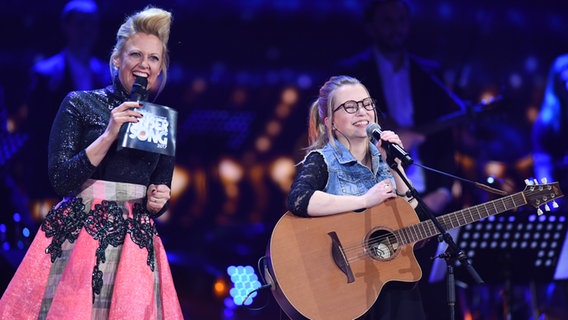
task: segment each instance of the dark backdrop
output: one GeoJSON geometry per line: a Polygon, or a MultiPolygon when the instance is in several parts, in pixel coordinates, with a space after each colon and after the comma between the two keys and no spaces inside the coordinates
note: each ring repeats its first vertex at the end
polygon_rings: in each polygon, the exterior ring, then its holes
{"type": "MultiPolygon", "coordinates": [[[[274,225],[285,209],[285,199],[293,171],[291,164],[301,159],[305,138],[308,107],[336,61],[367,46],[368,38],[362,25],[362,2],[352,0],[268,1],[176,1],[150,2],[175,13],[170,43],[171,65],[169,83],[157,102],[176,108],[180,114],[176,178],[180,188],[172,202],[172,210],[158,225],[168,253],[186,316],[192,319],[274,319],[281,316],[269,293],[259,294],[256,304],[268,303],[267,307],[259,311],[225,307],[226,291],[214,292],[215,281],[231,286],[225,273],[228,265],[255,265],[263,255],[274,225]],[[232,175],[223,175],[228,166],[232,175]]],[[[479,104],[487,94],[501,95],[504,99],[498,110],[480,119],[469,119],[465,126],[468,139],[458,151],[464,176],[484,183],[487,163],[495,161],[507,169],[501,180],[516,191],[522,190],[522,180],[532,174],[528,135],[534,115],[539,108],[548,69],[554,57],[568,51],[568,5],[563,1],[433,1],[412,1],[413,29],[411,48],[421,56],[439,61],[443,67],[445,84],[467,105],[479,104]]],[[[3,122],[10,120],[2,132],[4,151],[1,158],[2,198],[0,220],[6,227],[1,240],[15,247],[22,237],[14,228],[29,227],[33,236],[40,219],[25,216],[25,194],[10,169],[19,147],[18,119],[27,83],[27,71],[36,60],[57,53],[64,43],[58,28],[58,15],[65,1],[36,1],[2,0],[0,4],[0,98],[3,122]],[[22,222],[14,222],[13,213],[23,214],[22,222]]],[[[106,60],[114,43],[115,32],[125,16],[143,7],[145,2],[99,0],[103,21],[96,53],[106,60]]],[[[29,241],[24,239],[20,250],[5,250],[0,264],[3,290],[29,241]]],[[[487,196],[465,187],[464,206],[484,201],[487,196]]],[[[444,312],[438,305],[429,311],[443,318],[444,312]]]]}

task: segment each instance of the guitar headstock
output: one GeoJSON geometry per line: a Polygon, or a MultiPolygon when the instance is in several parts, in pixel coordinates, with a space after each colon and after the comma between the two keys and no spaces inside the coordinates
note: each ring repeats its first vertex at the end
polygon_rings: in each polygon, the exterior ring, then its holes
{"type": "Polygon", "coordinates": [[[558,208],[558,205],[555,200],[559,198],[564,196],[559,186],[559,182],[547,183],[546,179],[543,179],[542,184],[539,184],[537,180],[530,180],[526,179],[525,182],[527,186],[523,192],[526,198],[528,204],[538,209],[537,212],[540,216],[544,211],[539,207],[544,206],[545,211],[550,211],[550,207],[547,203],[552,202],[553,208],[558,208]]]}

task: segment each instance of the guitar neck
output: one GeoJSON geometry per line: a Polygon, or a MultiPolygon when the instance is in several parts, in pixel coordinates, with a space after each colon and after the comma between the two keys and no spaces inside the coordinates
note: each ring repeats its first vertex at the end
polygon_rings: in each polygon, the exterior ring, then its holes
{"type": "MultiPolygon", "coordinates": [[[[527,204],[523,191],[515,194],[507,196],[478,205],[437,217],[438,221],[445,230],[449,230],[463,226],[500,213],[520,207],[527,204]]],[[[411,243],[427,239],[440,234],[438,229],[431,220],[427,220],[395,231],[396,236],[404,244],[411,243]]]]}

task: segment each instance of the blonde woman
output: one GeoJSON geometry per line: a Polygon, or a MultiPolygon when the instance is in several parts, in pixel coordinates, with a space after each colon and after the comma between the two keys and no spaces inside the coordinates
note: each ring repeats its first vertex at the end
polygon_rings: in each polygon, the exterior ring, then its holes
{"type": "Polygon", "coordinates": [[[53,123],[49,145],[49,176],[53,189],[65,199],[49,211],[27,253],[0,301],[0,319],[183,319],[166,254],[152,219],[167,211],[174,165],[174,157],[127,148],[117,151],[116,142],[120,127],[125,123],[138,122],[142,115],[138,110],[144,108],[143,103],[129,101],[130,91],[137,76],[147,78],[147,90],[156,96],[166,83],[168,66],[168,43],[172,14],[159,8],[149,7],[127,18],[117,31],[117,41],[109,61],[113,79],[112,85],[99,90],[70,92],[64,99],[53,123]]]}

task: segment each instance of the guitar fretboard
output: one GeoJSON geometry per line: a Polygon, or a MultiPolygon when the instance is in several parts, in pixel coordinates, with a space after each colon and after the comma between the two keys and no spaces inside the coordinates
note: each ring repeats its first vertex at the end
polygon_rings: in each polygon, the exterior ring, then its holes
{"type": "MultiPolygon", "coordinates": [[[[523,191],[515,194],[494,200],[478,205],[464,209],[448,214],[437,217],[439,222],[445,230],[449,230],[457,228],[506,211],[514,209],[527,204],[523,191]]],[[[401,229],[394,232],[396,237],[402,244],[406,244],[427,239],[441,233],[431,220],[427,220],[401,229]]]]}

